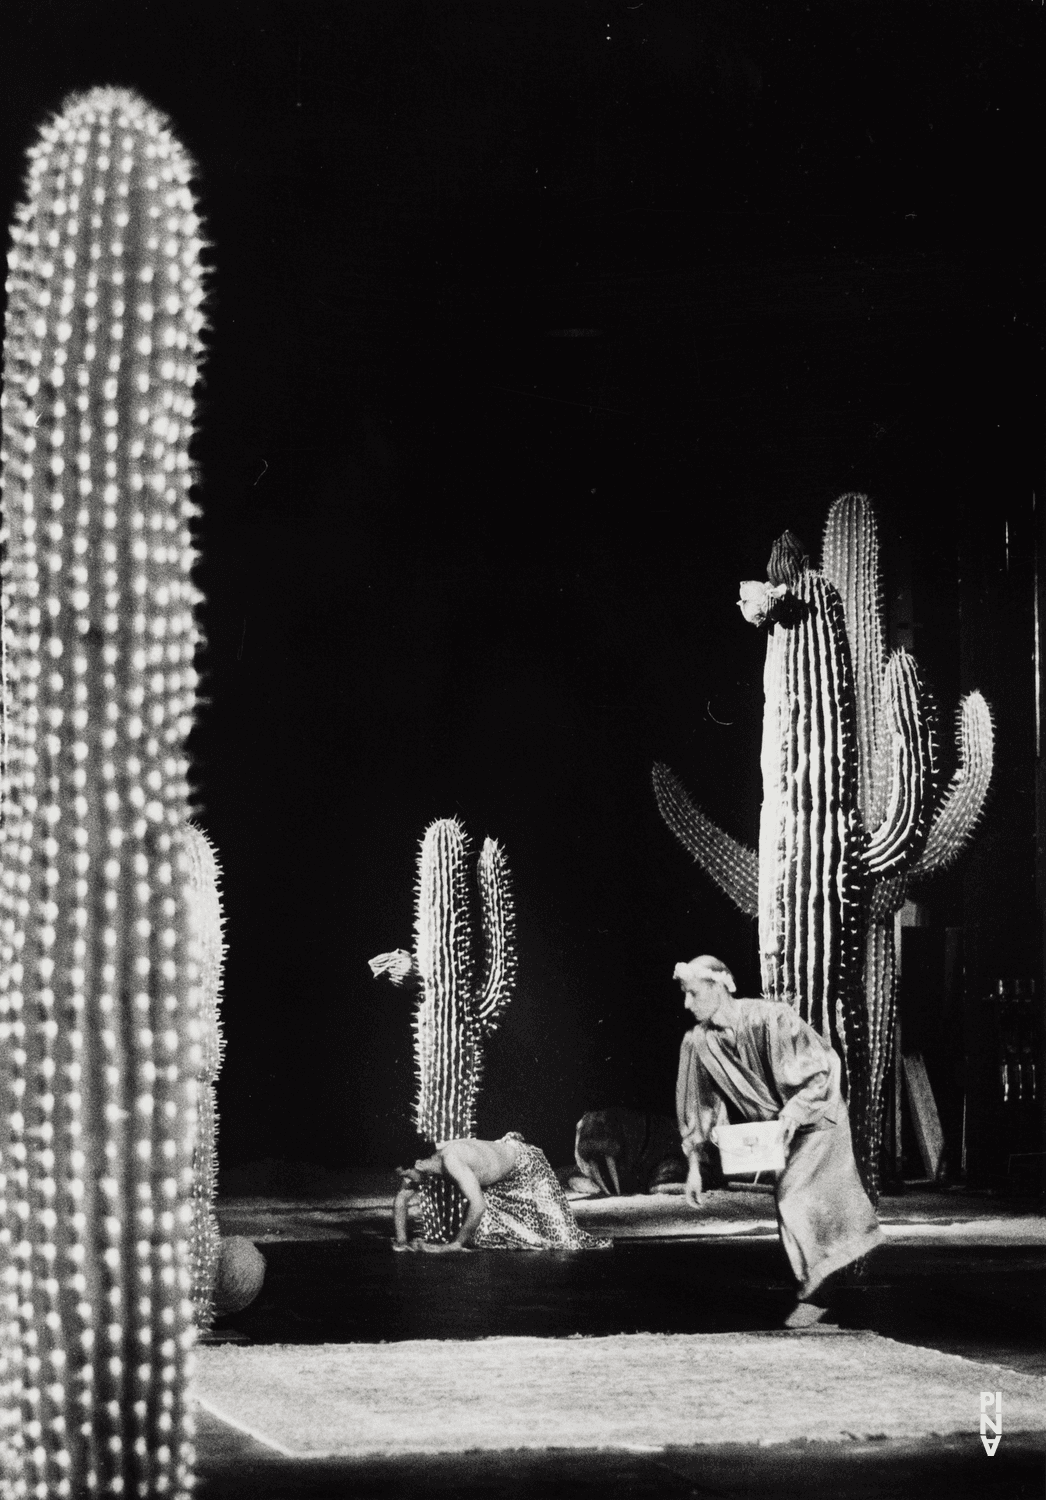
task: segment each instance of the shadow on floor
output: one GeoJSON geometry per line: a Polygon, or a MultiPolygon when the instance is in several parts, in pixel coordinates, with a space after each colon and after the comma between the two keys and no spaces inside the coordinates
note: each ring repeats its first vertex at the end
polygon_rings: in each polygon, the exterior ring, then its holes
{"type": "Polygon", "coordinates": [[[975,1435],[910,1442],[788,1445],[771,1449],[736,1445],[648,1453],[564,1450],[464,1454],[361,1461],[305,1461],[283,1459],[203,1413],[198,1436],[202,1481],[195,1492],[205,1500],[287,1500],[452,1500],[642,1500],[671,1497],[785,1500],[928,1500],[1042,1500],[1045,1447],[1040,1441],[1018,1437],[1005,1442],[989,1460],[975,1435]]]}
{"type": "MultiPolygon", "coordinates": [[[[778,1329],[794,1302],[793,1282],[778,1242],[620,1243],[610,1252],[481,1253],[451,1257],[394,1254],[386,1243],[314,1241],[266,1245],[267,1278],[259,1300],[243,1313],[218,1325],[216,1332],[236,1333],[258,1343],[371,1342],[420,1338],[598,1335],[641,1332],[713,1333],[778,1329]]],[[[832,1313],[841,1325],[1046,1376],[1046,1329],[1042,1293],[1046,1252],[1036,1247],[886,1246],[869,1257],[863,1282],[839,1288],[832,1313]]]]}

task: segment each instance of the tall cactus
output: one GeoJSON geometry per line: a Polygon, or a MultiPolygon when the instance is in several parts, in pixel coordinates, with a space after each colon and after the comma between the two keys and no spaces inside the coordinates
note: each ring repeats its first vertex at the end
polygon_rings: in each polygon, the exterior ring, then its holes
{"type": "Polygon", "coordinates": [[[863,980],[868,1021],[869,1139],[861,1143],[876,1187],[886,1088],[895,1027],[897,976],[894,916],[904,902],[910,882],[919,882],[954,862],[971,837],[982,812],[992,772],[993,729],[990,711],[980,692],[968,693],[959,708],[958,768],[943,795],[938,784],[936,708],[908,651],[898,650],[886,657],[878,523],[868,497],[854,493],[841,496],[829,510],[823,541],[823,570],[841,595],[854,664],[861,767],[860,807],[865,826],[873,831],[867,855],[870,896],[864,941],[863,980]]]}
{"type": "MultiPolygon", "coordinates": [[[[401,950],[371,960],[372,970],[401,984],[412,977],[417,994],[414,1028],[418,1091],[415,1115],[418,1132],[429,1143],[474,1136],[484,1039],[495,1029],[511,996],[515,977],[514,914],[505,855],[496,840],[485,839],[477,867],[484,961],[478,979],[467,865],[469,849],[466,833],[456,818],[433,821],[423,836],[418,863],[414,959],[401,950]]],[[[449,1182],[427,1183],[421,1198],[426,1237],[446,1241],[456,1233],[460,1223],[460,1196],[449,1182]]]]}
{"type": "Polygon", "coordinates": [[[201,956],[194,931],[184,830],[188,811],[186,738],[193,723],[196,693],[190,438],[203,323],[200,224],[191,191],[192,164],[162,117],[132,92],[98,89],[66,101],[31,149],[25,199],[12,230],[4,354],[2,485],[7,547],[3,575],[8,752],[0,865],[0,1150],[7,1188],[0,1247],[17,1291],[20,1403],[14,1492],[35,1495],[189,1495],[194,1459],[187,1388],[194,1338],[189,1252],[200,1040],[201,956]]]}
{"type": "Polygon", "coordinates": [[[772,582],[788,591],[770,631],[764,674],[765,704],[761,758],[763,798],[759,846],[759,936],[763,994],[799,1007],[806,1019],[839,1048],[852,1084],[863,1039],[863,1016],[859,1002],[859,946],[864,894],[862,876],[863,837],[857,812],[857,747],[851,667],[840,600],[829,584],[793,554],[788,533],[775,549],[769,570],[772,582]]]}
{"type": "Polygon", "coordinates": [[[943,797],[938,793],[934,706],[908,651],[886,654],[876,519],[867,497],[846,494],[832,506],[826,527],[822,571],[813,572],[790,532],[774,548],[767,584],[742,584],[741,610],[753,624],[768,623],[762,763],[763,797],[755,882],[751,855],[694,807],[677,777],[661,764],[654,768],[655,795],[668,827],[747,915],[758,916],[763,993],[791,1002],[841,1050],[846,1066],[859,1165],[868,1190],[876,1197],[885,1085],[894,1026],[896,977],[893,922],[910,880],[923,879],[958,856],[980,816],[991,774],[992,728],[989,710],[978,692],[967,695],[960,712],[959,768],[943,797]]]}
{"type": "Polygon", "coordinates": [[[221,1238],[215,1210],[218,1170],[216,1088],[224,1045],[219,1017],[225,945],[223,934],[224,919],[220,891],[220,867],[214,846],[200,827],[190,822],[185,829],[185,850],[190,866],[188,888],[191,896],[193,920],[200,949],[201,979],[201,1055],[198,1077],[197,1117],[192,1193],[193,1215],[189,1244],[193,1302],[197,1328],[209,1329],[215,1314],[214,1300],[221,1252],[221,1238]]]}

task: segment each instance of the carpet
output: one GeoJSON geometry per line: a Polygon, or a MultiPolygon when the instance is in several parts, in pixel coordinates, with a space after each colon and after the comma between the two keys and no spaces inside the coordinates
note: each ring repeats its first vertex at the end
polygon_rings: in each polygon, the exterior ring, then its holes
{"type": "Polygon", "coordinates": [[[1003,1434],[1046,1429],[1046,1380],[883,1338],[870,1332],[827,1331],[800,1334],[634,1335],[599,1338],[500,1338],[472,1341],[407,1341],[389,1344],[205,1346],[197,1350],[194,1395],[209,1412],[285,1454],[317,1458],[539,1448],[612,1448],[644,1451],[683,1445],[925,1437],[961,1433],[979,1440],[980,1391],[1002,1391],[1003,1434]]]}

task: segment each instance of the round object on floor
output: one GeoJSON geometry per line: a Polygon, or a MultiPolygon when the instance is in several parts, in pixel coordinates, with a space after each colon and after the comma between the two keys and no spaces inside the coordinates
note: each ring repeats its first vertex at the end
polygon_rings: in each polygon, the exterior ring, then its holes
{"type": "Polygon", "coordinates": [[[214,1295],[215,1315],[222,1316],[240,1312],[253,1302],[261,1290],[265,1273],[265,1259],[253,1242],[242,1236],[232,1236],[222,1239],[214,1295]]]}

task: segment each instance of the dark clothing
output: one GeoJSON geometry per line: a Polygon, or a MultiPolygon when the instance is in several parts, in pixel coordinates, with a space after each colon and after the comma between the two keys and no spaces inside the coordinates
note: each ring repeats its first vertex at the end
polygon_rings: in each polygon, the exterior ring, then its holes
{"type": "Polygon", "coordinates": [[[860,1182],[853,1156],[847,1108],[840,1091],[841,1064],[833,1049],[787,1004],[760,999],[733,1000],[739,1016],[734,1029],[714,1020],[694,1026],[683,1039],[677,1082],[677,1113],[684,1152],[704,1152],[717,1123],[794,1118],[798,1127],[774,1190],[781,1239],[800,1286],[800,1298],[808,1298],[828,1275],[866,1254],[883,1239],[875,1213],[860,1182]]]}
{"type": "Polygon", "coordinates": [[[668,1116],[640,1110],[612,1106],[604,1109],[587,1112],[578,1122],[576,1130],[575,1159],[580,1172],[608,1192],[613,1192],[613,1185],[602,1159],[608,1157],[614,1160],[622,1195],[652,1192],[665,1183],[685,1182],[687,1168],[676,1123],[668,1116]],[[594,1160],[596,1171],[595,1175],[590,1165],[594,1160]]]}

